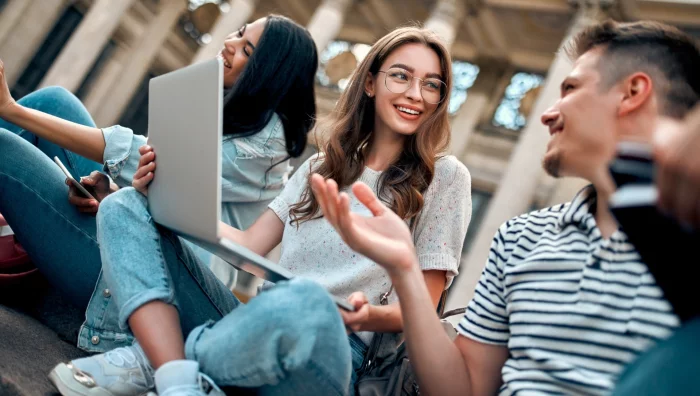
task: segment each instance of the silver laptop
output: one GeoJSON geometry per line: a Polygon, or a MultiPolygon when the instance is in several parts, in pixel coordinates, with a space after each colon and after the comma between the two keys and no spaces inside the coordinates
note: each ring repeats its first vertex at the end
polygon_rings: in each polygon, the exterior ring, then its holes
{"type": "MultiPolygon", "coordinates": [[[[149,86],[148,141],[156,153],[157,176],[149,187],[148,200],[149,208],[154,221],[168,228],[218,256],[236,268],[272,282],[291,279],[295,276],[288,270],[242,246],[220,236],[219,229],[221,214],[221,155],[223,96],[223,62],[217,58],[180,69],[150,80],[149,86]]],[[[353,307],[343,299],[333,296],[335,301],[341,308],[352,311],[353,307]]]]}

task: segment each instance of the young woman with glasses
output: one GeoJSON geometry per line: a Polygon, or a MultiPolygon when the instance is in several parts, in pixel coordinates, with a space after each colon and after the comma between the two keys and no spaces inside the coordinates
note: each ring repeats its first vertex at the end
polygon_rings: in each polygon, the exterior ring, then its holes
{"type": "MultiPolygon", "coordinates": [[[[450,55],[438,38],[429,31],[411,27],[399,29],[378,40],[361,63],[327,122],[319,129],[325,141],[320,154],[311,158],[298,169],[281,193],[251,227],[244,231],[221,224],[221,234],[263,256],[282,242],[281,264],[302,279],[278,283],[243,305],[220,283],[214,282],[210,273],[172,234],[155,226],[147,212],[145,195],[155,167],[152,149],[145,150],[134,180],[135,189],[124,189],[106,198],[98,214],[98,233],[104,268],[104,287],[109,289],[112,297],[92,300],[87,322],[99,323],[89,335],[116,340],[111,346],[127,345],[96,356],[73,363],[55,368],[89,378],[101,386],[124,387],[138,378],[140,386],[127,395],[145,393],[154,382],[158,391],[178,378],[190,377],[199,370],[219,385],[256,388],[260,394],[353,394],[354,372],[360,366],[373,332],[402,332],[402,319],[397,299],[391,294],[388,305],[380,305],[380,297],[392,286],[383,268],[349,249],[319,211],[319,205],[308,186],[311,171],[336,181],[339,190],[349,191],[350,184],[359,180],[369,185],[411,226],[426,281],[435,305],[456,274],[471,211],[469,171],[454,157],[443,155],[449,144],[448,95],[452,80],[450,55]],[[339,312],[325,291],[348,298],[357,309],[353,313],[339,312]],[[206,323],[214,312],[220,313],[224,319],[206,323]],[[104,306],[114,314],[99,315],[104,306]],[[139,343],[128,346],[134,337],[139,343]]],[[[351,207],[360,215],[370,214],[354,197],[351,207]]]]}

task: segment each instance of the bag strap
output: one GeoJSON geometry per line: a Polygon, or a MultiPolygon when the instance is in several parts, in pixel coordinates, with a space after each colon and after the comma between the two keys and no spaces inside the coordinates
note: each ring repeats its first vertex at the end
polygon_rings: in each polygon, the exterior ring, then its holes
{"type": "Polygon", "coordinates": [[[445,319],[449,317],[458,315],[462,315],[466,312],[467,308],[468,307],[463,307],[461,308],[453,309],[443,313],[444,314],[440,315],[440,319],[445,319]]]}
{"type": "MultiPolygon", "coordinates": [[[[361,375],[370,370],[375,362],[384,334],[376,332],[373,336],[362,364],[359,373],[361,375]]],[[[380,305],[384,306],[388,305],[388,298],[391,294],[393,290],[393,283],[389,290],[380,296],[380,305]]]]}
{"type": "MultiPolygon", "coordinates": [[[[377,355],[384,337],[384,333],[374,333],[363,362],[360,371],[361,374],[371,369],[376,360],[377,355]]],[[[447,296],[447,291],[443,289],[437,308],[437,313],[440,319],[459,313],[458,312],[452,313],[459,310],[451,310],[444,314],[443,313],[446,304],[447,296]]],[[[392,284],[389,290],[380,296],[380,305],[384,306],[388,305],[388,298],[392,293],[394,288],[392,284]]],[[[467,308],[462,308],[463,313],[467,308]]]]}

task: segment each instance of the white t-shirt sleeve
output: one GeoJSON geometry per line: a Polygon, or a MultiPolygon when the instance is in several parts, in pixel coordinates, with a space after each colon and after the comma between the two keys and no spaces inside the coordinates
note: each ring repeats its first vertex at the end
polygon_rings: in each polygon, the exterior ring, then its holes
{"type": "Polygon", "coordinates": [[[414,239],[419,263],[422,270],[442,270],[447,272],[446,290],[451,284],[453,279],[458,273],[462,249],[471,217],[471,179],[467,168],[452,155],[441,159],[436,162],[435,174],[431,183],[424,196],[424,206],[419,216],[414,235],[414,239]]]}
{"type": "Polygon", "coordinates": [[[495,345],[506,346],[510,336],[504,288],[504,272],[506,257],[504,236],[507,231],[507,225],[503,224],[495,235],[490,250],[488,259],[479,282],[476,287],[474,295],[467,308],[465,315],[456,329],[461,335],[482,343],[495,345]]]}
{"type": "Polygon", "coordinates": [[[299,202],[308,184],[308,178],[312,168],[316,168],[319,163],[319,155],[314,155],[303,163],[294,173],[285,186],[283,190],[267,207],[271,208],[284,224],[288,223],[289,218],[289,212],[292,206],[299,202]]]}

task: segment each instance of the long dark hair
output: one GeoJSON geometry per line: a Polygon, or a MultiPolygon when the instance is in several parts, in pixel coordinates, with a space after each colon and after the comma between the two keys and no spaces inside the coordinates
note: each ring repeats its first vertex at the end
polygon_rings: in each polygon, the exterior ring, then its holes
{"type": "Polygon", "coordinates": [[[314,79],[318,65],[318,57],[315,43],[307,30],[286,17],[271,14],[267,18],[264,31],[259,42],[234,86],[225,94],[223,116],[224,134],[234,137],[250,136],[263,129],[270,120],[274,113],[278,114],[283,124],[287,151],[291,157],[299,157],[306,146],[308,132],[314,126],[316,115],[314,84],[314,79]]]}

